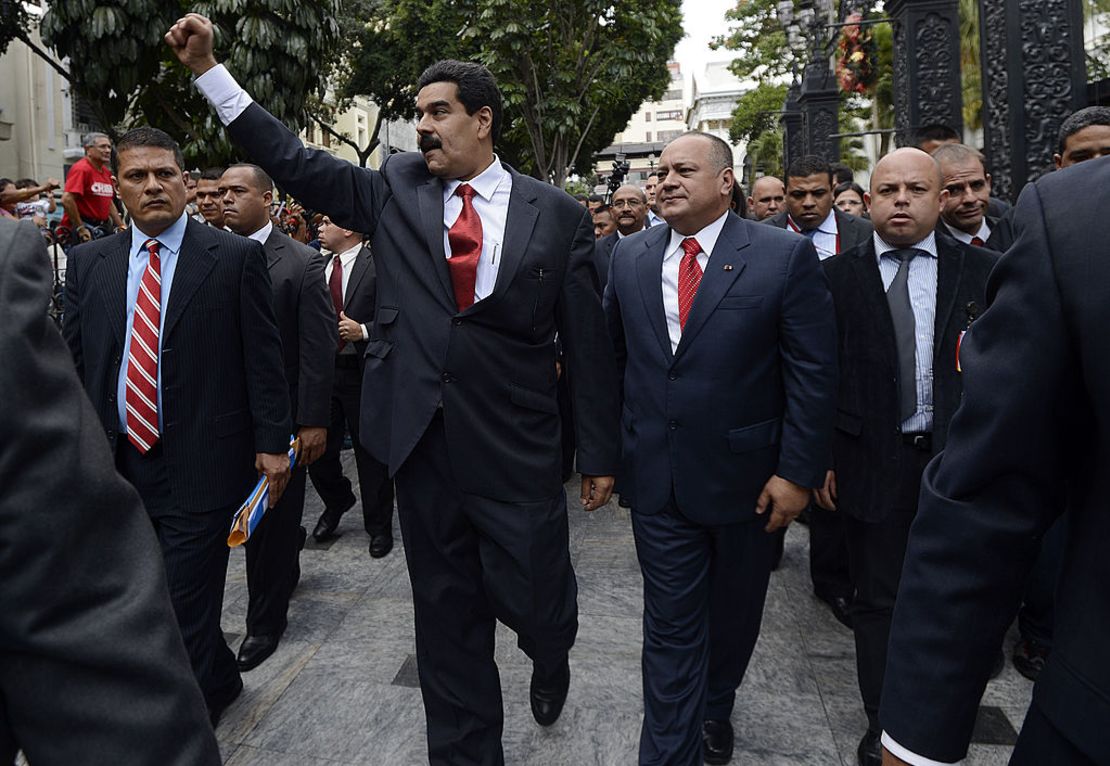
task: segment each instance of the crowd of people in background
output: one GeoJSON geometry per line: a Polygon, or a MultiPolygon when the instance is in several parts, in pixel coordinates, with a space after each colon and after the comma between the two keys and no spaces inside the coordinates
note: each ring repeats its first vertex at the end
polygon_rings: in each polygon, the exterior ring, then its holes
{"type": "MultiPolygon", "coordinates": [[[[1007,305],[1005,252],[1051,251],[1055,229],[1038,229],[1041,203],[1033,186],[1016,208],[992,195],[990,159],[944,125],[923,126],[912,143],[877,160],[864,189],[845,166],[807,155],[740,188],[727,142],[695,131],[671,141],[644,182],[576,198],[513,171],[495,156],[502,101],[493,77],[480,65],[439,61],[418,82],[420,152],[394,156],[370,172],[305,147],[246,93],[212,54],[212,24],[191,13],[166,38],[249,161],[187,174],[178,144],[156,128],[136,128],[118,140],[92,132],[64,182],[0,179],[0,218],[30,220],[48,242],[67,251],[63,325],[68,351],[13,349],[44,365],[42,376],[85,388],[70,404],[104,425],[77,477],[105,471],[118,483],[98,485],[120,508],[141,501],[151,528],[121,526],[133,546],[162,552],[161,567],[138,561],[153,588],[129,605],[167,626],[167,594],[180,632],[155,636],[162,670],[149,678],[147,719],[118,728],[144,734],[160,763],[178,740],[155,735],[166,712],[194,764],[218,760],[211,729],[282,640],[308,529],[300,524],[309,479],[326,507],[310,533],[321,543],[334,536],[341,517],[359,502],[372,559],[391,554],[395,495],[414,597],[418,666],[432,764],[501,763],[502,701],[493,645],[495,619],[511,627],[534,665],[528,696],[537,724],[551,726],[565,704],[578,622],[563,484],[581,473],[581,506],[590,511],[613,499],[630,509],[644,585],[642,764],[726,764],[733,758],[733,704],[760,631],[767,581],[781,558],[786,527],[796,518],[808,526],[812,592],[854,636],[860,697],[867,721],[856,752],[860,763],[946,764],[962,758],[982,685],[1003,668],[1004,585],[1022,593],[1013,666],[1033,681],[1061,666],[1088,668],[1070,644],[1057,664],[1057,593],[1076,525],[1091,524],[1082,489],[1069,483],[1066,500],[1013,520],[1011,537],[973,518],[965,551],[979,545],[1003,562],[1013,539],[1030,574],[1013,565],[976,585],[985,626],[958,651],[928,632],[945,623],[937,613],[945,539],[935,519],[946,502],[972,502],[955,491],[970,463],[938,458],[950,442],[962,456],[986,421],[984,381],[997,360],[1007,305]],[[220,630],[229,516],[259,473],[266,477],[273,511],[247,544],[247,636],[234,655],[220,630]],[[345,443],[354,448],[359,494],[338,460],[345,443]],[[966,393],[979,419],[955,415],[966,393]]],[[[1017,751],[1030,764],[1072,746],[1070,764],[1106,763],[1097,733],[1062,722],[1069,704],[1050,700],[1030,714],[1017,751]]],[[[1055,169],[1110,155],[1110,109],[1090,106],[1062,120],[1055,169]]],[[[46,753],[56,746],[30,725],[1,743],[46,753]]]]}

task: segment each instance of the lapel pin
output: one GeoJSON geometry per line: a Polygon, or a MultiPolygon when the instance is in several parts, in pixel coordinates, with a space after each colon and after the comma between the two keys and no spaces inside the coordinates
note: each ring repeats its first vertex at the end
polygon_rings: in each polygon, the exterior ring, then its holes
{"type": "Polygon", "coordinates": [[[722,267],[725,271],[729,271],[733,270],[733,266],[730,264],[726,264],[722,267]]]}

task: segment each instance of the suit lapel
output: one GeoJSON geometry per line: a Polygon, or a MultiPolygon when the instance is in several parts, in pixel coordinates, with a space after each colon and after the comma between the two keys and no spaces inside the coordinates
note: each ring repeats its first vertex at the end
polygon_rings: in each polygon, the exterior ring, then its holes
{"type": "Polygon", "coordinates": [[[368,272],[370,265],[370,253],[367,247],[364,245],[357,255],[351,267],[351,272],[348,278],[347,288],[344,297],[344,309],[348,308],[352,297],[357,294],[358,286],[364,275],[368,272]]]}
{"type": "Polygon", "coordinates": [[[443,243],[444,209],[442,180],[433,177],[426,183],[418,188],[418,201],[422,228],[429,252],[433,261],[431,265],[444,290],[443,296],[451,307],[455,307],[456,303],[443,243]]]}
{"type": "Polygon", "coordinates": [[[644,251],[632,254],[637,258],[637,276],[649,323],[658,341],[669,364],[673,357],[662,293],[662,269],[663,259],[670,240],[670,228],[664,225],[653,227],[651,235],[645,236],[643,245],[644,251]]]}
{"type": "Polygon", "coordinates": [[[217,257],[214,251],[218,244],[215,238],[208,235],[204,226],[191,220],[187,225],[173,277],[163,330],[163,339],[170,337],[173,328],[182,315],[189,301],[214,267],[217,257]]]}
{"type": "MultiPolygon", "coordinates": [[[[512,179],[512,183],[506,219],[505,230],[495,284],[491,297],[504,293],[519,269],[533,232],[539,213],[534,203],[537,197],[527,186],[527,182],[517,173],[506,167],[512,179]]],[[[472,311],[481,307],[486,301],[479,301],[467,311],[472,311]]]]}
{"type": "Polygon", "coordinates": [[[97,292],[101,295],[108,317],[109,324],[121,348],[124,340],[126,329],[126,317],[127,285],[131,236],[131,229],[116,235],[113,241],[106,241],[99,254],[103,261],[96,270],[97,292]]]}
{"type": "Polygon", "coordinates": [[[746,262],[740,252],[750,244],[749,236],[744,222],[730,214],[715,245],[700,283],[675,355],[676,360],[680,357],[702,329],[720,301],[745,268],[746,262]]]}
{"type": "Polygon", "coordinates": [[[272,271],[275,265],[282,259],[285,248],[284,238],[275,226],[271,231],[264,244],[264,249],[266,256],[268,269],[272,271]]]}
{"type": "Polygon", "coordinates": [[[964,259],[964,250],[953,242],[948,242],[943,236],[937,236],[938,269],[935,326],[934,331],[934,369],[938,366],[939,354],[943,345],[944,333],[951,319],[959,291],[964,259]]]}
{"type": "Polygon", "coordinates": [[[850,256],[862,298],[867,307],[867,316],[873,318],[879,336],[886,348],[885,358],[889,364],[896,365],[898,356],[894,326],[876,258],[873,241],[858,249],[850,256]]]}

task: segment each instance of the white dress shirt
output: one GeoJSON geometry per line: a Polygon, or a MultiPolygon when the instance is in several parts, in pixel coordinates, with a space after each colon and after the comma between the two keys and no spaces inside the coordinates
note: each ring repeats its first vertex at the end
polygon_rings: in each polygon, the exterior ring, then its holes
{"type": "Polygon", "coordinates": [[[469,184],[476,193],[472,198],[473,206],[482,223],[482,249],[477,268],[474,301],[478,302],[491,294],[495,285],[501,258],[512,180],[511,176],[495,155],[492,163],[484,170],[469,181],[453,180],[444,182],[444,221],[443,240],[446,257],[449,261],[452,255],[449,239],[449,230],[462,212],[463,199],[455,194],[455,190],[463,183],[469,184]]]}
{"type": "MultiPolygon", "coordinates": [[[[672,230],[668,246],[663,258],[661,279],[662,283],[663,302],[672,352],[676,352],[681,338],[682,330],[679,317],[679,303],[678,288],[680,264],[684,253],[681,243],[688,237],[672,230]]],[[[704,273],[728,215],[727,211],[723,215],[692,236],[696,239],[701,249],[696,260],[704,273]]]]}
{"type": "Polygon", "coordinates": [[[260,229],[249,235],[248,238],[256,241],[264,245],[266,241],[272,232],[273,228],[273,222],[268,220],[266,224],[260,229]]]}
{"type": "MultiPolygon", "coordinates": [[[[915,321],[915,371],[917,398],[917,411],[902,423],[902,432],[907,433],[929,432],[933,428],[933,375],[934,329],[936,307],[938,259],[934,232],[930,231],[925,239],[912,246],[919,254],[909,262],[908,286],[910,301],[915,321]]],[[[899,262],[891,257],[883,258],[884,253],[899,249],[885,242],[875,231],[873,239],[884,290],[888,290],[898,271],[899,262]]]]}
{"type": "Polygon", "coordinates": [[[812,236],[802,231],[789,214],[787,219],[788,227],[792,230],[810,237],[814,244],[820,260],[824,260],[837,254],[839,250],[839,239],[834,207],[820,224],[812,236]]]}
{"type": "MultiPolygon", "coordinates": [[[[352,247],[338,254],[342,268],[341,281],[341,292],[346,302],[347,290],[353,265],[363,246],[361,242],[352,247]]],[[[329,251],[326,255],[325,276],[325,283],[330,286],[330,281],[333,270],[335,254],[329,251]]],[[[362,339],[367,340],[369,336],[366,324],[361,322],[362,339]]]]}
{"type": "Polygon", "coordinates": [[[959,241],[965,244],[971,244],[973,237],[978,237],[986,244],[991,234],[991,229],[987,223],[985,215],[978,230],[975,234],[969,234],[952,226],[945,221],[944,224],[949,234],[959,241]]]}

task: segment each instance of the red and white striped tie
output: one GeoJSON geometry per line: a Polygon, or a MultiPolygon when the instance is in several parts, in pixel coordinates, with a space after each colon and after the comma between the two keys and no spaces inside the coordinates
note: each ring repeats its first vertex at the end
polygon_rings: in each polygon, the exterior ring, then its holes
{"type": "Polygon", "coordinates": [[[703,251],[695,238],[690,237],[683,240],[681,244],[684,254],[679,267],[678,294],[680,329],[684,328],[703,275],[702,269],[697,259],[697,255],[703,251]]]}
{"type": "Polygon", "coordinates": [[[142,455],[148,453],[159,439],[158,422],[158,360],[161,302],[161,284],[159,243],[152,239],[142,245],[149,253],[149,263],[142,277],[133,315],[126,384],[126,421],[129,440],[142,455]]]}

